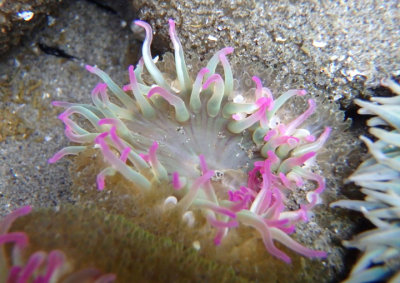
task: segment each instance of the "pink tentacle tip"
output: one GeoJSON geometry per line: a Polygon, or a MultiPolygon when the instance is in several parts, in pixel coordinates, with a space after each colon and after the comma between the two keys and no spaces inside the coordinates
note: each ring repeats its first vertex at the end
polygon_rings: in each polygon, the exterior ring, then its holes
{"type": "Polygon", "coordinates": [[[64,102],[60,101],[52,101],[51,104],[52,106],[61,107],[62,107],[62,106],[64,102]]]}
{"type": "Polygon", "coordinates": [[[18,279],[22,269],[22,267],[18,266],[12,266],[9,271],[9,275],[8,275],[6,283],[7,282],[18,282],[18,279]]]}
{"type": "Polygon", "coordinates": [[[88,65],[85,65],[86,70],[90,72],[90,73],[94,73],[96,71],[96,67],[88,65]]]}
{"type": "Polygon", "coordinates": [[[156,86],[152,88],[151,88],[148,93],[147,96],[149,98],[151,98],[154,94],[159,93],[161,95],[162,95],[161,92],[164,93],[164,89],[160,88],[162,87],[156,86]]]}
{"type": "Polygon", "coordinates": [[[276,155],[274,151],[270,150],[267,152],[268,160],[270,161],[271,165],[276,163],[280,161],[280,160],[277,155],[276,155]]]}
{"type": "Polygon", "coordinates": [[[28,261],[24,268],[22,270],[18,282],[28,282],[28,280],[31,276],[33,274],[37,271],[38,271],[43,262],[45,261],[46,257],[46,253],[41,251],[39,251],[34,253],[34,254],[30,256],[28,261]]]}
{"type": "Polygon", "coordinates": [[[140,20],[135,20],[134,23],[139,26],[144,28],[146,30],[146,34],[149,30],[149,32],[151,31],[151,27],[147,22],[140,20]]]}
{"type": "Polygon", "coordinates": [[[207,89],[210,85],[211,83],[219,81],[221,82],[223,81],[222,77],[218,74],[215,74],[211,75],[203,85],[203,89],[207,89]]]}
{"type": "Polygon", "coordinates": [[[127,160],[132,149],[130,147],[126,147],[121,154],[120,158],[121,162],[122,160],[125,164],[127,160]]]}
{"type": "Polygon", "coordinates": [[[309,135],[305,137],[305,140],[308,142],[314,142],[316,139],[317,138],[313,135],[309,135]]]}
{"type": "MultiPolygon", "coordinates": [[[[256,100],[257,100],[263,97],[263,88],[262,83],[260,78],[256,76],[253,76],[252,79],[255,83],[256,84],[256,88],[255,92],[256,100]]],[[[269,94],[267,97],[270,98],[269,94]]],[[[272,102],[270,105],[271,106],[272,102]]]]}
{"type": "Polygon", "coordinates": [[[232,117],[232,119],[238,121],[242,119],[242,116],[239,114],[233,114],[232,117]]]}
{"type": "Polygon", "coordinates": [[[50,159],[49,158],[47,162],[50,164],[56,163],[59,159],[60,160],[63,156],[64,155],[59,152],[55,153],[50,159]]]}
{"type": "Polygon", "coordinates": [[[106,132],[99,134],[95,139],[95,143],[98,144],[100,144],[104,142],[105,137],[109,136],[108,135],[108,132],[106,132]]]}
{"type": "Polygon", "coordinates": [[[124,146],[119,137],[116,130],[116,126],[112,126],[109,132],[110,136],[113,141],[117,146],[124,147],[124,146]]]}
{"type": "Polygon", "coordinates": [[[48,270],[46,275],[46,279],[49,280],[53,274],[55,271],[56,273],[57,268],[63,265],[65,261],[65,256],[62,251],[56,250],[54,250],[50,252],[48,256],[48,270]]]}
{"type": "Polygon", "coordinates": [[[257,89],[262,88],[262,84],[261,79],[257,76],[253,76],[252,79],[254,81],[256,85],[256,87],[257,89]]]}
{"type": "Polygon", "coordinates": [[[296,179],[295,177],[295,182],[297,187],[302,187],[304,185],[304,181],[301,177],[297,177],[296,179]]]}
{"type": "Polygon", "coordinates": [[[168,21],[170,28],[170,30],[173,34],[175,31],[175,21],[173,19],[169,19],[168,21]]]}
{"type": "Polygon", "coordinates": [[[227,55],[233,53],[234,49],[233,47],[226,47],[222,49],[221,52],[225,55],[227,55]]]}
{"type": "Polygon", "coordinates": [[[110,125],[117,126],[118,122],[118,120],[113,118],[103,118],[98,121],[98,125],[110,125]]]}
{"type": "Polygon", "coordinates": [[[332,130],[332,128],[330,127],[325,127],[324,132],[320,135],[327,139],[329,136],[332,130]]]}
{"type": "Polygon", "coordinates": [[[281,181],[285,187],[290,188],[291,188],[290,182],[289,180],[284,173],[280,172],[279,175],[281,181]]]}
{"type": "Polygon", "coordinates": [[[150,159],[149,155],[147,154],[139,153],[139,155],[142,159],[148,163],[149,163],[150,159]]]}
{"type": "Polygon", "coordinates": [[[300,205],[299,215],[301,220],[305,221],[303,222],[308,222],[309,220],[308,213],[308,209],[306,205],[300,205]]]}
{"type": "Polygon", "coordinates": [[[264,138],[265,139],[263,140],[268,142],[271,138],[277,134],[277,131],[275,130],[272,130],[268,131],[264,138]]]}
{"type": "Polygon", "coordinates": [[[92,94],[96,94],[100,92],[105,91],[107,88],[107,84],[103,83],[98,83],[94,88],[92,91],[92,94]]]}
{"type": "Polygon", "coordinates": [[[10,232],[12,233],[8,233],[0,235],[0,246],[6,243],[15,243],[18,247],[23,248],[28,245],[28,237],[25,233],[21,232],[10,232]]]}
{"type": "Polygon", "coordinates": [[[105,185],[105,176],[102,174],[98,174],[96,179],[98,190],[101,191],[104,189],[105,185]]]}
{"type": "Polygon", "coordinates": [[[62,112],[60,115],[59,114],[57,118],[62,121],[64,122],[66,118],[67,119],[69,116],[69,112],[67,111],[62,112]]]}
{"type": "Polygon", "coordinates": [[[158,144],[155,140],[152,145],[150,147],[149,151],[149,155],[151,156],[155,155],[158,148],[158,144]]]}
{"type": "Polygon", "coordinates": [[[182,185],[179,178],[179,173],[177,172],[173,172],[172,175],[172,185],[175,190],[180,190],[182,187],[182,185]]]}
{"type": "Polygon", "coordinates": [[[137,65],[135,66],[138,67],[143,67],[144,65],[144,60],[142,56],[139,60],[137,65]]]}
{"type": "Polygon", "coordinates": [[[287,130],[287,128],[284,124],[280,124],[277,128],[280,135],[285,135],[287,130]]]}
{"type": "Polygon", "coordinates": [[[200,75],[202,77],[207,73],[209,72],[209,69],[207,68],[203,68],[199,71],[198,75],[200,75]]]}
{"type": "Polygon", "coordinates": [[[132,90],[131,86],[129,85],[124,85],[122,89],[124,90],[122,91],[126,91],[124,92],[132,90]]]}
{"type": "MultiPolygon", "coordinates": [[[[281,251],[279,250],[275,251],[270,251],[271,254],[279,259],[280,259],[286,263],[289,264],[293,263],[292,262],[291,258],[281,251]]],[[[275,249],[277,248],[275,247],[274,247],[275,249]]]]}
{"type": "Polygon", "coordinates": [[[218,229],[217,233],[214,239],[214,243],[217,247],[218,246],[221,244],[222,239],[224,235],[224,229],[218,229]]]}
{"type": "Polygon", "coordinates": [[[315,109],[316,105],[316,103],[314,99],[310,99],[308,100],[309,108],[315,109]]]}
{"type": "Polygon", "coordinates": [[[299,89],[301,90],[297,90],[296,93],[298,96],[303,96],[307,94],[307,91],[303,89],[299,89]]]}
{"type": "Polygon", "coordinates": [[[25,206],[24,206],[14,211],[18,216],[18,217],[23,216],[28,214],[32,211],[32,207],[29,205],[25,206]]]}
{"type": "Polygon", "coordinates": [[[270,99],[269,99],[265,97],[260,97],[258,100],[257,98],[256,105],[260,107],[267,105],[269,102],[270,104],[270,99]]]}
{"type": "Polygon", "coordinates": [[[309,202],[309,206],[306,208],[310,209],[314,206],[322,203],[322,199],[320,195],[320,193],[313,191],[306,193],[306,197],[309,202]]]}
{"type": "Polygon", "coordinates": [[[307,153],[306,153],[303,155],[297,158],[296,157],[297,163],[297,165],[301,165],[316,155],[316,152],[312,151],[307,153]]]}
{"type": "Polygon", "coordinates": [[[288,138],[287,136],[287,141],[285,142],[291,146],[296,146],[299,142],[300,140],[299,139],[295,137],[289,136],[288,138]]]}
{"type": "Polygon", "coordinates": [[[295,226],[293,225],[292,225],[288,227],[280,227],[279,229],[283,231],[284,232],[289,235],[294,233],[296,230],[295,226]]]}
{"type": "Polygon", "coordinates": [[[131,84],[135,84],[136,86],[137,82],[136,76],[135,74],[133,65],[130,65],[128,69],[129,75],[130,80],[131,84]]]}
{"type": "Polygon", "coordinates": [[[215,236],[214,241],[215,246],[219,246],[221,243],[221,239],[222,241],[221,237],[216,237],[215,236]]]}
{"type": "Polygon", "coordinates": [[[206,162],[205,159],[204,155],[200,154],[199,157],[201,170],[204,175],[208,170],[208,167],[206,162]]]}

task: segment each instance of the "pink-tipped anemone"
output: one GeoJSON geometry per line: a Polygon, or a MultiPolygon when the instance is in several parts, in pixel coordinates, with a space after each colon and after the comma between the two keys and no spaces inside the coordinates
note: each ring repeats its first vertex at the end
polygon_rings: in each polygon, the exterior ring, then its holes
{"type": "Polygon", "coordinates": [[[135,24],[145,29],[146,35],[142,49],[143,57],[135,68],[131,65],[128,70],[128,84],[121,88],[114,83],[109,76],[96,67],[86,66],[88,71],[95,74],[103,80],[92,92],[93,105],[54,102],[53,105],[66,109],[60,117],[68,130],[67,136],[78,145],[68,147],[55,154],[48,162],[53,163],[68,154],[76,154],[95,144],[108,164],[97,176],[98,189],[104,190],[107,176],[120,174],[141,191],[156,190],[159,184],[170,186],[171,201],[184,211],[182,221],[195,225],[192,210],[202,210],[210,226],[215,228],[214,244],[221,244],[229,231],[241,225],[252,227],[259,232],[262,242],[269,253],[286,262],[290,262],[288,255],[274,245],[276,241],[306,257],[325,257],[326,253],[304,247],[290,237],[299,222],[307,222],[313,207],[321,202],[321,195],[325,188],[325,179],[309,169],[309,164],[315,164],[317,153],[323,146],[331,131],[327,126],[318,138],[306,128],[306,121],[317,110],[314,99],[308,99],[308,109],[287,123],[277,122],[281,110],[291,97],[307,95],[305,90],[289,90],[275,98],[270,90],[262,85],[262,79],[252,76],[255,86],[254,96],[236,103],[233,73],[227,57],[234,50],[230,46],[217,52],[197,74],[192,74],[186,65],[182,46],[178,37],[174,20],[169,20],[169,34],[174,48],[176,80],[171,82],[155,62],[151,54],[152,30],[149,24],[135,20],[135,24]],[[224,183],[224,172],[245,171],[247,177],[240,186],[224,183]],[[288,208],[288,192],[300,189],[309,191],[297,208],[288,208]],[[73,120],[75,114],[88,120],[93,127],[88,129],[73,120]],[[151,78],[142,76],[145,67],[151,78]]]}
{"type": "Polygon", "coordinates": [[[0,220],[0,282],[15,283],[25,283],[29,282],[42,283],[61,282],[61,277],[64,282],[99,282],[110,283],[115,281],[116,277],[114,274],[104,274],[96,269],[85,269],[75,272],[71,272],[71,268],[64,253],[58,250],[53,250],[48,253],[41,251],[37,251],[32,254],[24,261],[24,250],[28,244],[28,236],[23,232],[9,232],[9,230],[16,219],[30,213],[32,209],[30,206],[24,206],[10,213],[0,220]],[[13,243],[12,250],[9,257],[4,246],[7,243],[13,243]]]}

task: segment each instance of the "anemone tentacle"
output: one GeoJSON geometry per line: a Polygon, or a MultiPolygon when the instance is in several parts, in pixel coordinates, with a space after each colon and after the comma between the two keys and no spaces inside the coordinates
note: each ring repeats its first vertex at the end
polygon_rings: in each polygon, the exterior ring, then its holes
{"type": "Polygon", "coordinates": [[[361,191],[365,196],[364,200],[340,200],[331,204],[332,207],[340,207],[360,211],[376,228],[357,235],[350,241],[343,241],[344,246],[350,248],[356,248],[364,252],[352,270],[345,282],[367,282],[388,280],[388,282],[398,282],[400,275],[400,185],[400,134],[400,85],[391,79],[384,79],[381,84],[391,89],[396,96],[387,98],[373,97],[370,102],[355,100],[356,104],[361,107],[357,113],[365,115],[376,115],[367,121],[371,133],[378,140],[374,141],[361,135],[360,139],[366,144],[369,151],[369,156],[348,179],[361,187],[361,191]],[[389,131],[389,127],[394,129],[389,131]],[[380,128],[382,125],[385,129],[380,128]]]}
{"type": "Polygon", "coordinates": [[[44,283],[57,282],[98,282],[111,283],[115,281],[116,277],[114,274],[104,274],[96,269],[84,269],[74,272],[64,253],[58,250],[53,250],[48,253],[41,251],[36,251],[28,257],[24,256],[25,249],[28,245],[28,236],[23,232],[9,232],[9,230],[16,219],[28,214],[33,210],[30,206],[24,206],[10,213],[0,220],[0,282],[40,282],[44,283]],[[14,243],[9,257],[4,246],[5,243],[14,243]]]}
{"type": "Polygon", "coordinates": [[[95,88],[92,94],[93,105],[55,102],[54,105],[66,108],[60,118],[68,130],[68,137],[83,147],[64,149],[48,161],[55,162],[66,154],[76,154],[93,144],[98,147],[108,166],[97,175],[98,190],[104,189],[106,177],[119,173],[141,191],[156,190],[155,185],[167,186],[169,196],[160,200],[165,208],[175,207],[183,211],[182,220],[192,227],[196,222],[193,211],[198,210],[215,230],[214,244],[220,244],[229,232],[241,225],[252,227],[258,231],[267,251],[278,258],[290,263],[290,258],[275,246],[276,241],[302,255],[309,257],[325,257],[326,253],[305,248],[287,235],[293,233],[298,223],[307,221],[312,208],[321,201],[320,195],[325,188],[325,179],[309,169],[308,165],[326,141],[331,131],[328,126],[318,138],[301,126],[316,110],[316,102],[310,98],[308,110],[287,124],[276,123],[280,110],[292,96],[305,96],[306,90],[290,90],[275,99],[269,89],[263,86],[260,78],[253,76],[255,85],[254,96],[245,101],[235,98],[233,74],[227,55],[233,52],[232,46],[219,50],[200,71],[192,78],[186,65],[182,46],[176,32],[174,20],[169,20],[169,33],[175,52],[176,80],[169,83],[151,55],[152,28],[142,20],[134,23],[145,29],[146,35],[142,49],[143,57],[136,66],[128,67],[129,83],[121,89],[102,71],[96,67],[86,67],[89,71],[99,76],[104,81],[95,88]],[[287,207],[287,192],[305,186],[306,181],[314,183],[314,191],[308,187],[308,196],[295,210],[287,207]],[[247,173],[246,186],[230,187],[223,185],[224,173],[230,170],[243,170],[247,173]],[[91,123],[95,130],[90,130],[73,121],[73,115],[80,115],[91,123]],[[124,106],[115,105],[107,93],[108,89],[124,106]],[[150,82],[142,75],[146,68],[150,76],[150,82]],[[222,69],[223,75],[216,71],[222,69]]]}

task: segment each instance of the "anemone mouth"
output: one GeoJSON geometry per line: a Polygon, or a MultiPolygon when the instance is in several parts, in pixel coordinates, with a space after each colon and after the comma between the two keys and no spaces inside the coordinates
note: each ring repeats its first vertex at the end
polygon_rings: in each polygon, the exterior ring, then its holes
{"type": "MultiPolygon", "coordinates": [[[[178,172],[180,176],[184,176],[193,180],[201,175],[201,171],[199,161],[199,155],[203,155],[210,169],[218,171],[220,178],[226,172],[234,170],[242,170],[247,173],[252,167],[254,161],[261,160],[259,152],[248,131],[238,134],[234,134],[227,130],[229,120],[223,117],[220,114],[215,117],[210,117],[203,106],[199,113],[195,113],[189,112],[190,116],[187,122],[181,123],[177,122],[173,116],[174,114],[168,106],[163,106],[157,110],[156,116],[150,119],[145,119],[140,115],[135,116],[132,120],[124,120],[127,128],[134,132],[139,136],[137,149],[142,152],[145,153],[155,140],[158,144],[157,155],[158,159],[168,172],[178,172]]],[[[244,185],[248,182],[245,178],[241,183],[244,185]]]]}
{"type": "Polygon", "coordinates": [[[143,57],[136,67],[129,66],[129,83],[121,88],[105,73],[97,67],[85,66],[88,71],[100,77],[104,82],[97,85],[92,92],[93,105],[61,102],[52,102],[56,106],[67,108],[59,117],[65,124],[65,133],[70,140],[82,145],[64,148],[48,160],[51,164],[67,154],[77,154],[94,145],[101,153],[107,165],[97,176],[98,190],[104,190],[106,178],[119,173],[141,191],[146,192],[154,190],[154,184],[168,184],[169,196],[163,201],[166,206],[177,204],[184,212],[182,219],[189,223],[188,217],[193,209],[200,209],[209,223],[216,231],[214,241],[217,246],[228,232],[240,224],[251,227],[258,231],[267,250],[276,257],[289,263],[291,259],[274,245],[274,240],[307,257],[324,257],[326,253],[305,248],[287,235],[294,232],[296,223],[307,221],[312,208],[321,202],[320,194],[325,190],[325,179],[307,168],[314,162],[317,151],[322,148],[332,130],[327,126],[318,138],[301,126],[315,111],[317,105],[313,99],[308,99],[308,108],[300,115],[290,120],[285,117],[279,118],[279,113],[284,104],[293,97],[306,95],[306,90],[289,90],[275,99],[269,89],[263,86],[260,77],[252,77],[255,86],[252,97],[234,92],[234,81],[231,67],[226,56],[234,51],[229,46],[217,52],[192,80],[187,69],[181,45],[175,31],[175,23],[170,19],[170,35],[175,51],[176,80],[166,79],[151,56],[152,29],[147,23],[140,21],[134,22],[145,29],[146,35],[142,50],[143,57]],[[307,188],[303,201],[292,208],[288,207],[287,193],[298,188],[307,188]],[[81,116],[91,125],[89,129],[72,117],[81,116]],[[150,81],[145,80],[145,69],[149,73],[150,81]],[[218,73],[218,65],[223,74],[218,73]],[[305,185],[312,182],[313,186],[305,185]]]}

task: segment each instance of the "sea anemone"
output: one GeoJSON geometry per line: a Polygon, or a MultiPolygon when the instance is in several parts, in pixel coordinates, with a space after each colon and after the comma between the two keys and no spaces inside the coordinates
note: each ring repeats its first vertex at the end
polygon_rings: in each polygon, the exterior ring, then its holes
{"type": "Polygon", "coordinates": [[[400,260],[400,86],[393,80],[387,79],[380,82],[384,86],[389,88],[399,96],[389,97],[371,97],[371,103],[357,99],[355,103],[361,107],[359,113],[365,115],[376,115],[368,120],[367,125],[370,126],[369,132],[377,139],[374,141],[364,136],[359,137],[366,144],[370,155],[348,179],[361,187],[361,192],[366,195],[364,200],[341,200],[331,204],[332,207],[340,207],[360,211],[376,228],[364,232],[356,236],[350,241],[344,241],[343,245],[350,248],[356,248],[364,252],[351,272],[346,282],[369,282],[386,279],[392,277],[389,282],[400,282],[399,264],[400,260]]]}
{"type": "Polygon", "coordinates": [[[15,283],[20,283],[33,282],[38,283],[61,282],[67,283],[70,282],[86,282],[103,283],[114,282],[115,278],[115,274],[104,274],[100,271],[94,268],[88,268],[73,272],[71,265],[62,251],[57,250],[53,250],[48,253],[41,251],[36,251],[27,258],[25,254],[25,250],[28,244],[28,236],[23,232],[8,232],[14,221],[18,218],[27,214],[32,210],[30,206],[26,206],[18,209],[5,216],[0,222],[0,282],[15,283]],[[7,255],[5,247],[6,243],[13,243],[12,251],[10,259],[7,255]]]}
{"type": "Polygon", "coordinates": [[[325,179],[310,169],[315,163],[317,151],[322,148],[332,129],[326,127],[317,137],[307,129],[299,127],[315,112],[316,104],[313,99],[308,99],[308,110],[291,120],[284,116],[283,106],[291,97],[307,95],[305,90],[289,90],[275,99],[269,89],[263,86],[260,78],[253,76],[255,90],[239,93],[234,90],[234,78],[227,56],[234,50],[230,46],[218,51],[198,73],[193,81],[186,65],[183,50],[175,29],[175,22],[169,19],[169,33],[174,48],[176,77],[171,79],[161,72],[151,54],[152,30],[149,24],[135,20],[135,24],[145,29],[146,35],[142,48],[142,56],[136,67],[128,66],[129,83],[121,88],[104,72],[95,66],[85,66],[88,71],[100,77],[103,81],[94,88],[91,95],[93,104],[83,104],[54,101],[53,105],[66,109],[58,118],[65,124],[65,135],[73,142],[79,144],[63,148],[48,160],[51,164],[66,155],[75,155],[93,147],[99,150],[108,166],[97,174],[97,184],[99,191],[106,187],[106,178],[119,174],[131,182],[132,189],[141,192],[157,191],[161,186],[168,189],[168,196],[162,200],[165,210],[173,207],[182,211],[182,220],[192,227],[197,220],[193,211],[200,211],[211,226],[215,228],[214,244],[219,245],[229,231],[240,225],[249,226],[258,231],[268,252],[286,262],[290,262],[290,257],[275,246],[275,240],[306,257],[325,257],[327,253],[304,247],[289,236],[295,229],[297,223],[307,221],[313,207],[321,202],[321,194],[325,188],[325,179]],[[303,191],[304,203],[288,206],[288,193],[303,191]]]}

